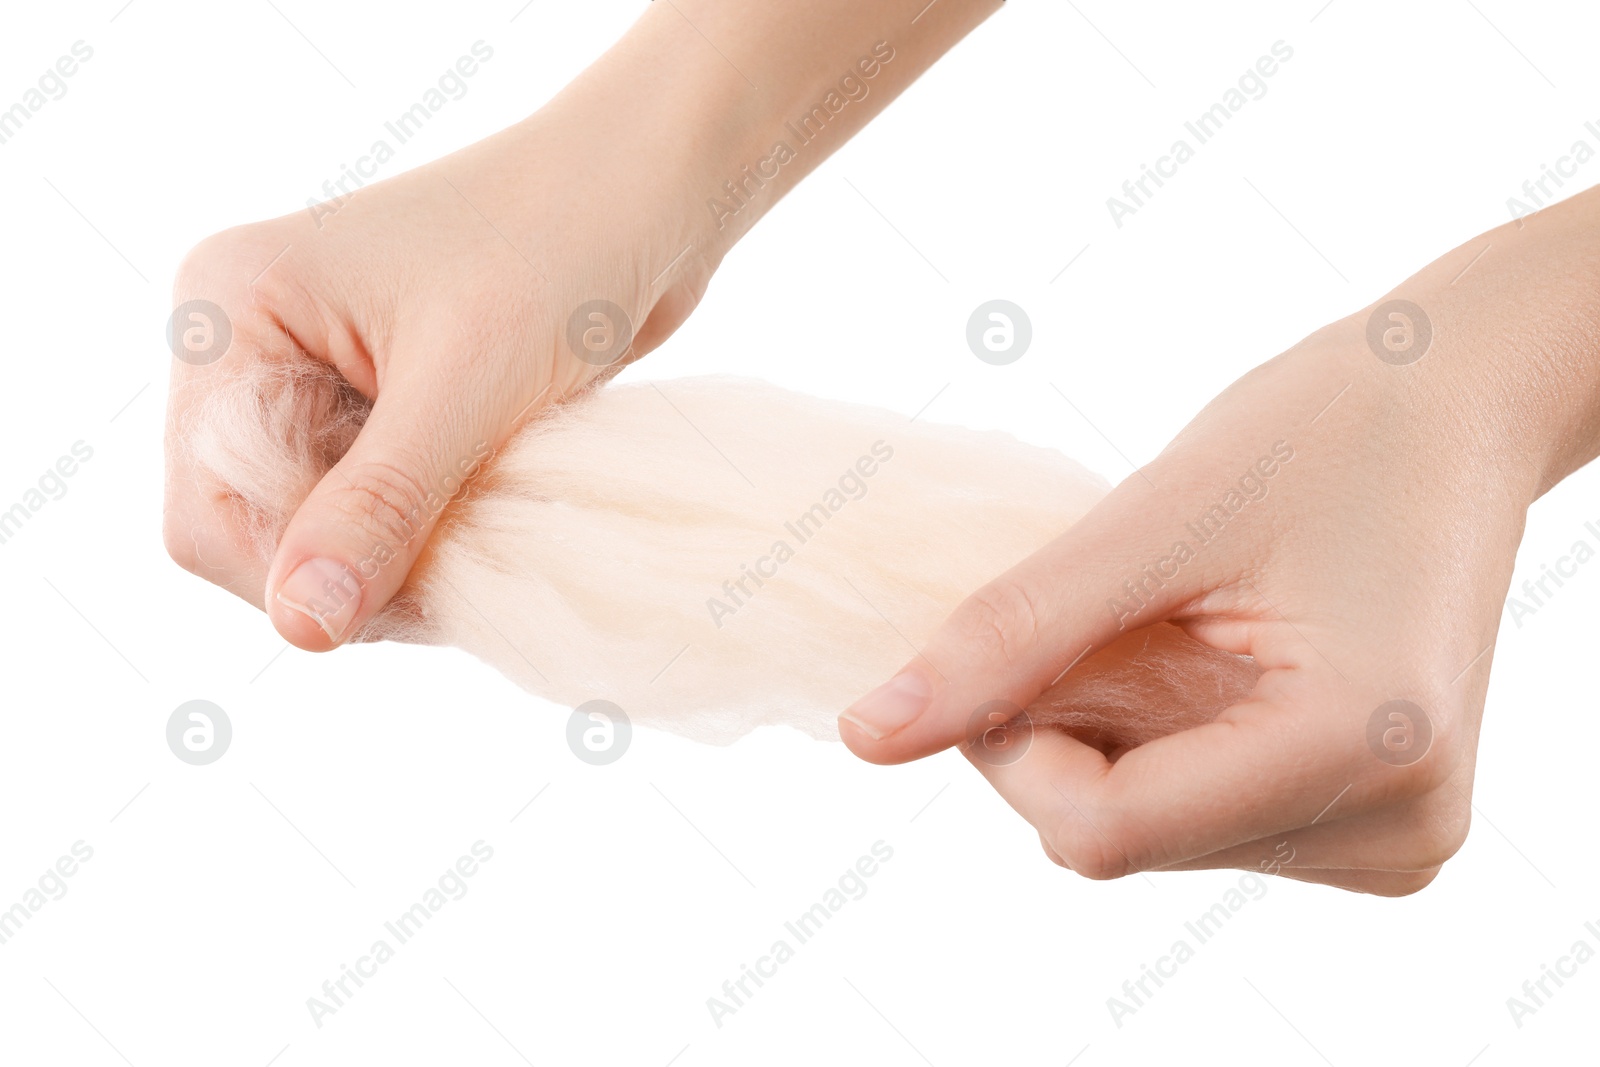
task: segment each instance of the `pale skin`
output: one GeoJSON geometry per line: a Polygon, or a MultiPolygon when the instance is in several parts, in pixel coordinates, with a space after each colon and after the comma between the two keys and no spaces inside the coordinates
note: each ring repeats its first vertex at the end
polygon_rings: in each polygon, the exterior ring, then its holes
{"type": "Polygon", "coordinates": [[[1270,495],[1245,507],[1150,597],[1136,622],[1171,621],[1218,648],[1253,656],[1266,672],[1250,696],[1213,723],[1158,739],[1115,758],[1058,732],[1038,732],[1024,757],[1007,765],[974,757],[973,763],[1036,830],[1049,857],[1091,878],[1111,878],[1141,870],[1239,867],[1382,895],[1406,895],[1427,885],[1466,838],[1479,729],[1493,648],[1528,505],[1600,449],[1600,189],[1467,242],[1407,280],[1391,294],[1424,308],[1434,333],[1426,355],[1408,366],[1385,363],[1367,343],[1368,309],[1325,328],[1238,381],[1203,410],[1162,453],[1059,539],[973,595],[905,669],[906,681],[863,698],[840,719],[846,745],[873,763],[899,763],[966,741],[973,707],[998,698],[1024,707],[1075,658],[1119,635],[1118,618],[1108,606],[1147,562],[1167,557],[1186,527],[1280,440],[1295,453],[1269,480],[1270,495]],[[1376,710],[1396,698],[1424,709],[1433,737],[1422,758],[1400,765],[1378,758],[1367,737],[1376,710]]]}
{"type": "MultiPolygon", "coordinates": [[[[1254,656],[1266,672],[1250,697],[1214,722],[1117,754],[1041,730],[1018,762],[972,762],[1035,829],[1051,859],[1093,878],[1144,870],[1240,867],[1386,896],[1413,892],[1429,883],[1466,836],[1476,745],[1496,632],[1528,504],[1600,451],[1600,197],[1589,193],[1464,244],[1394,290],[1424,310],[1434,334],[1424,357],[1406,365],[1384,362],[1367,344],[1369,308],[1318,332],[1225,390],[1159,455],[1062,537],[970,598],[887,689],[863,698],[840,718],[844,743],[872,763],[903,763],[970,740],[973,708],[1000,699],[1023,707],[1073,663],[1129,629],[1168,619],[1215,647],[1254,656]],[[1268,488],[1128,614],[1107,609],[1146,565],[1169,556],[1184,527],[1281,441],[1294,450],[1268,488]],[[1375,756],[1367,737],[1374,710],[1397,698],[1424,708],[1433,738],[1421,758],[1401,766],[1375,756]]],[[[660,345],[691,313],[729,249],[777,200],[999,5],[998,0],[749,6],[736,0],[654,3],[626,37],[548,105],[519,125],[432,164],[362,189],[318,221],[309,211],[237,228],[203,241],[179,272],[174,302],[204,297],[226,309],[240,352],[302,352],[328,362],[377,403],[356,444],[295,515],[269,568],[256,562],[218,487],[200,484],[171,450],[164,536],[181,564],[263,608],[286,641],[317,652],[346,641],[398,591],[426,543],[431,515],[402,546],[381,532],[485,442],[497,447],[527,418],[660,345]],[[731,215],[713,216],[705,202],[769,152],[783,125],[833,90],[880,41],[894,49],[854,101],[731,215]],[[572,310],[599,297],[625,308],[635,330],[631,351],[609,368],[575,358],[565,339],[572,310]],[[388,542],[394,557],[329,609],[309,610],[292,574],[319,558],[341,573],[370,556],[374,540],[388,542]]],[[[174,386],[203,389],[235,366],[232,355],[205,367],[174,361],[174,386]]],[[[184,412],[169,411],[169,440],[176,441],[184,412]]]]}
{"type": "MultiPolygon", "coordinates": [[[[219,487],[199,484],[177,448],[170,449],[164,530],[169,552],[184,566],[264,608],[285,640],[310,651],[327,650],[353,635],[396,594],[423,549],[437,514],[413,509],[447,482],[462,460],[503,444],[519,422],[660,345],[694,309],[726,253],[773,204],[997,7],[1001,0],[910,0],[832,0],[751,6],[734,0],[675,0],[651,5],[624,38],[532,117],[475,145],[329,205],[225,231],[197,245],[177,274],[174,305],[201,298],[221,307],[232,323],[234,354],[202,367],[174,360],[173,395],[223,378],[245,358],[300,351],[328,362],[377,404],[357,443],[294,516],[268,569],[257,563],[219,487]],[[632,349],[608,367],[576,358],[566,335],[574,311],[596,299],[620,306],[634,327],[632,349]],[[845,102],[787,162],[771,162],[773,144],[831,93],[845,102]],[[399,521],[414,524],[418,534],[400,545],[387,533],[399,521]],[[746,182],[746,169],[763,163],[767,176],[746,182]],[[712,199],[734,203],[736,212],[712,212],[712,199]],[[741,183],[741,200],[729,200],[729,182],[741,183]]],[[[168,443],[181,441],[182,399],[169,410],[168,443]]]]}

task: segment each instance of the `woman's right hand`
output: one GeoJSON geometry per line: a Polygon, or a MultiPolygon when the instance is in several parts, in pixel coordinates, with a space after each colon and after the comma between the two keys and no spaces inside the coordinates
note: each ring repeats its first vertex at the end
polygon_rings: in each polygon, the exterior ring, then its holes
{"type": "Polygon", "coordinates": [[[973,710],[999,702],[1024,709],[1055,679],[1126,631],[1168,620],[1217,649],[1253,656],[1264,672],[1252,692],[1215,721],[1110,753],[1051,729],[1007,737],[1007,758],[992,758],[993,741],[965,745],[972,763],[1038,832],[1049,857],[1092,878],[1116,877],[1143,870],[1240,867],[1384,895],[1410,893],[1426,885],[1465,839],[1489,665],[1528,504],[1600,451],[1600,189],[1471,241],[1427,267],[1373,307],[1323,330],[1242,378],[1212,402],[1157,458],[1123,482],[1081,522],[970,598],[896,678],[843,713],[840,733],[854,752],[875,763],[904,762],[993,731],[973,710]]]}

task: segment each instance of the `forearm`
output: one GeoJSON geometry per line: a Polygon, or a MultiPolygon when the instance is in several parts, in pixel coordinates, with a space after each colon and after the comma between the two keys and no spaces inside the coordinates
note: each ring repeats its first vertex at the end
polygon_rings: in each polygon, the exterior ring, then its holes
{"type": "Polygon", "coordinates": [[[657,0],[627,34],[530,123],[575,120],[588,123],[597,159],[616,158],[617,141],[648,174],[655,211],[683,219],[683,238],[715,263],[790,189],[871,120],[921,74],[999,6],[998,0],[849,0],[754,4],[746,0],[657,0]]]}
{"type": "Polygon", "coordinates": [[[1600,455],[1600,189],[1592,189],[1535,215],[1487,232],[1439,259],[1399,289],[1417,285],[1430,304],[1445,352],[1460,353],[1455,368],[1440,362],[1428,372],[1427,381],[1459,383],[1452,417],[1480,425],[1503,442],[1506,469],[1520,468],[1533,478],[1533,497],[1600,455]]]}
{"type": "MultiPolygon", "coordinates": [[[[1367,426],[1348,425],[1341,432],[1389,438],[1396,434],[1412,439],[1411,455],[1393,457],[1396,462],[1419,463],[1488,501],[1495,498],[1520,509],[1600,454],[1600,191],[1598,187],[1534,215],[1479,235],[1435,260],[1372,305],[1314,336],[1308,343],[1333,357],[1319,362],[1330,398],[1352,385],[1370,397],[1367,426]]],[[[1342,401],[1317,421],[1319,430],[1342,424],[1342,401]]]]}

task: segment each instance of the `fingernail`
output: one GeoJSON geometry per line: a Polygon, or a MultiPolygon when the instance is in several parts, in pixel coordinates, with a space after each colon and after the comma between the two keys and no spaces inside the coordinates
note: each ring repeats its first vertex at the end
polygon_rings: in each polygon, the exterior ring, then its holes
{"type": "Polygon", "coordinates": [[[356,575],[348,566],[331,560],[317,558],[304,561],[295,567],[281,586],[276,598],[278,602],[309,617],[319,625],[332,641],[338,642],[358,611],[361,601],[361,585],[356,575]]]}
{"type": "Polygon", "coordinates": [[[857,726],[875,740],[882,740],[904,728],[921,715],[930,702],[931,686],[919,672],[907,670],[868,694],[842,713],[841,717],[857,726]]]}

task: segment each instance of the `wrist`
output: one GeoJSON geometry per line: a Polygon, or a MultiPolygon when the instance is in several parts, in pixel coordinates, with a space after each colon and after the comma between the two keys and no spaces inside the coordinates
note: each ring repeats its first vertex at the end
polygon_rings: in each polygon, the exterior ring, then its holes
{"type": "Polygon", "coordinates": [[[529,122],[557,120],[585,123],[622,150],[612,158],[636,175],[646,209],[676,224],[672,239],[694,247],[714,266],[777,201],[864,126],[969,31],[1000,6],[1001,0],[947,0],[921,18],[926,0],[816,0],[802,9],[787,5],[751,7],[745,0],[677,0],[652,5],[625,36],[529,122]]]}
{"type": "Polygon", "coordinates": [[[1378,357],[1365,368],[1407,413],[1467,467],[1496,478],[1525,506],[1600,453],[1600,190],[1592,190],[1534,215],[1480,235],[1432,263],[1345,324],[1352,335],[1360,335],[1359,351],[1378,357]]]}

